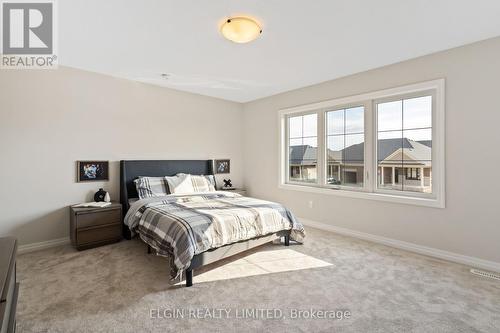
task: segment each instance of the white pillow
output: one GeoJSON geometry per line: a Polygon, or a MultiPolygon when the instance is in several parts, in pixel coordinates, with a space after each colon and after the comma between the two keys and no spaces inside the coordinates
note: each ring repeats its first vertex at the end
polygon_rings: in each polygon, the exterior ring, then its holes
{"type": "Polygon", "coordinates": [[[170,177],[168,176],[164,177],[168,185],[170,193],[173,194],[185,194],[194,193],[195,191],[192,184],[191,175],[187,174],[178,174],[175,176],[170,177]]]}

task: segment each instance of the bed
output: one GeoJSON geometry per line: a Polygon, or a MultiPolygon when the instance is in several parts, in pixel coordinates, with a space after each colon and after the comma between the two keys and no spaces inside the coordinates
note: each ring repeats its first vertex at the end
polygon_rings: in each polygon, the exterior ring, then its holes
{"type": "Polygon", "coordinates": [[[238,194],[227,191],[221,191],[186,194],[173,194],[160,197],[144,198],[140,200],[134,182],[139,177],[156,177],[173,176],[181,173],[193,175],[213,175],[212,160],[130,160],[120,162],[120,200],[123,207],[124,216],[123,223],[124,237],[129,240],[137,234],[148,246],[148,252],[152,249],[159,255],[170,258],[171,279],[181,278],[184,271],[187,288],[193,285],[193,271],[200,267],[234,255],[269,242],[283,239],[285,247],[289,245],[290,239],[301,242],[305,235],[304,229],[289,210],[279,204],[252,198],[243,197],[238,194]]]}

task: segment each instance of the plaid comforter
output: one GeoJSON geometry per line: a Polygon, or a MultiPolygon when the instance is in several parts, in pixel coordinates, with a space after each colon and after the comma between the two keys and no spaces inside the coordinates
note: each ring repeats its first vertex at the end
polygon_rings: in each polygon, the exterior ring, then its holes
{"type": "Polygon", "coordinates": [[[172,278],[178,277],[181,272],[189,267],[194,256],[205,251],[236,242],[270,234],[285,230],[291,230],[291,239],[302,243],[305,234],[304,229],[289,210],[279,204],[247,197],[234,193],[218,191],[214,192],[185,195],[170,195],[139,200],[132,205],[125,218],[125,222],[132,232],[138,233],[142,240],[155,249],[158,255],[169,257],[171,261],[172,278]]]}

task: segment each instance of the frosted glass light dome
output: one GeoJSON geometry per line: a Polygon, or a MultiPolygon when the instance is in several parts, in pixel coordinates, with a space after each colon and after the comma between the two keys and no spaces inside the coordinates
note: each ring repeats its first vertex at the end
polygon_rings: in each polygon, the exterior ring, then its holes
{"type": "Polygon", "coordinates": [[[256,39],[262,32],[260,25],[254,20],[250,18],[246,17],[234,17],[227,20],[221,27],[221,32],[223,36],[227,39],[236,43],[247,43],[256,39]]]}

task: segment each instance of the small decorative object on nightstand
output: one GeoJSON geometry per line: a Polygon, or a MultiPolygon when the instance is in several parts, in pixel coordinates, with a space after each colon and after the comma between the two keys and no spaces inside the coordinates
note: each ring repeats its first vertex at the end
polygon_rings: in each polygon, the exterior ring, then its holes
{"type": "Polygon", "coordinates": [[[232,184],[231,179],[223,179],[224,184],[223,187],[224,190],[233,190],[235,189],[232,184]]]}
{"type": "Polygon", "coordinates": [[[79,250],[82,250],[120,241],[122,237],[122,205],[117,203],[113,203],[108,206],[101,208],[70,207],[70,236],[72,244],[79,250]]]}
{"type": "Polygon", "coordinates": [[[107,192],[102,189],[104,188],[100,188],[99,191],[96,192],[94,196],[94,201],[97,202],[104,202],[107,194],[107,192]]]}

